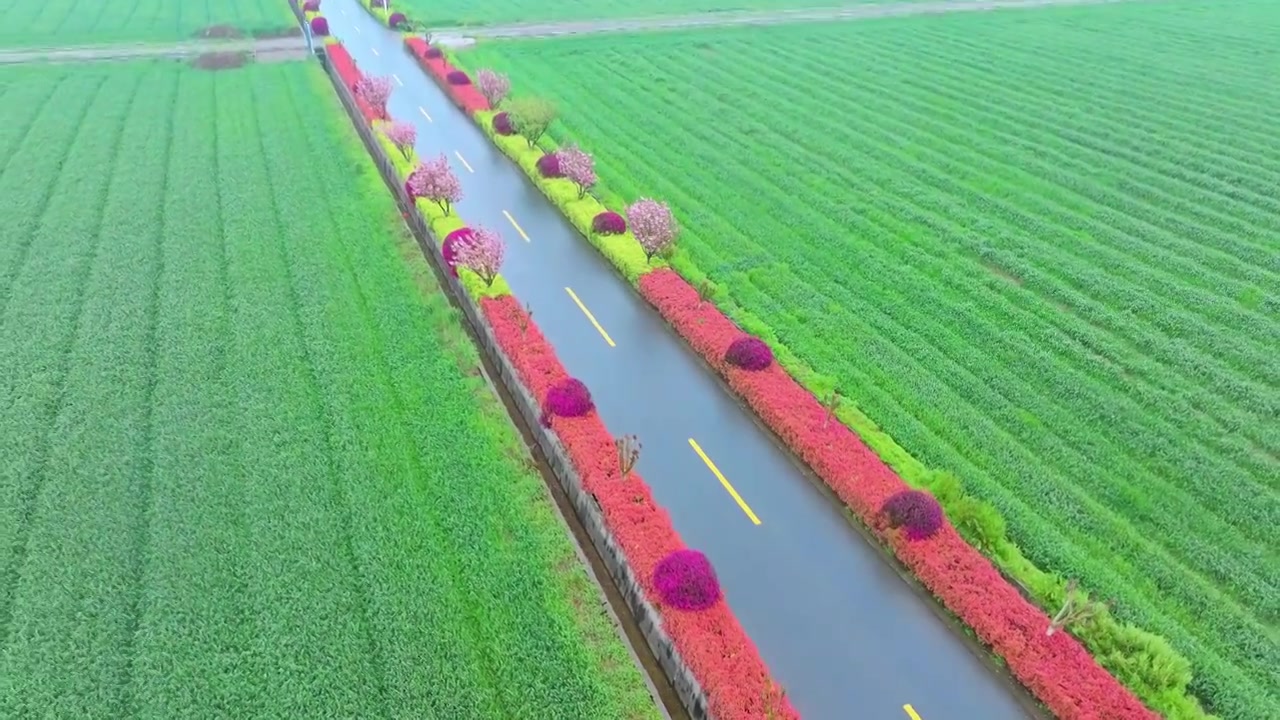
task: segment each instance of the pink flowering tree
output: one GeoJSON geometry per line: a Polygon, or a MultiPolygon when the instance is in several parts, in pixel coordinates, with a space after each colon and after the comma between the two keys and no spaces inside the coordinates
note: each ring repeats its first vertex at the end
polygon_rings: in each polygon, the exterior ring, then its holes
{"type": "Polygon", "coordinates": [[[387,137],[407,160],[416,141],[416,127],[410,123],[394,121],[384,128],[384,133],[387,137]]]}
{"type": "Polygon", "coordinates": [[[668,206],[664,203],[646,198],[642,198],[628,207],[626,215],[631,231],[646,253],[647,259],[651,261],[654,256],[664,253],[671,247],[678,233],[678,225],[668,206]]]}
{"type": "Polygon", "coordinates": [[[447,158],[442,154],[437,158],[428,162],[420,162],[406,182],[407,189],[413,198],[424,198],[435,203],[448,215],[451,211],[451,205],[460,201],[463,195],[460,183],[450,167],[447,158]]]}
{"type": "Polygon", "coordinates": [[[497,108],[510,91],[510,81],[506,75],[489,69],[479,69],[476,74],[477,86],[492,108],[497,108]]]}
{"type": "Polygon", "coordinates": [[[364,78],[356,84],[357,95],[367,103],[380,117],[387,118],[386,105],[392,91],[392,83],[390,77],[380,77],[370,76],[364,78]]]}
{"type": "Polygon", "coordinates": [[[597,179],[594,169],[594,162],[592,156],[574,145],[556,151],[559,158],[559,167],[562,174],[578,186],[580,199],[584,197],[589,189],[596,183],[597,179]]]}
{"type": "Polygon", "coordinates": [[[472,270],[490,287],[498,275],[505,255],[505,246],[498,232],[477,226],[472,231],[470,236],[460,241],[455,248],[455,264],[472,270]]]}

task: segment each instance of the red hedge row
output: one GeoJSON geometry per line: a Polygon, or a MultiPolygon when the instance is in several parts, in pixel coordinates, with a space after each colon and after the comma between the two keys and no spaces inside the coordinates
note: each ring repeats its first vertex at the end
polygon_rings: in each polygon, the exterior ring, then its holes
{"type": "Polygon", "coordinates": [[[886,529],[878,512],[885,500],[908,488],[902,480],[842,422],[823,423],[828,410],[777,364],[758,372],[737,369],[725,361],[726,350],[744,333],[711,303],[702,301],[694,288],[672,270],[661,269],[642,275],[638,290],[730,385],[777,435],[827,483],[843,501],[893,546],[898,556],[929,589],[981,639],[1004,658],[1013,674],[1061,720],[1134,720],[1159,718],[1092,658],[1086,648],[1067,632],[1044,635],[1051,619],[1028,601],[976,550],[947,523],[931,538],[913,542],[886,529]]]}
{"type": "Polygon", "coordinates": [[[367,121],[371,123],[381,118],[377,112],[355,92],[355,86],[362,79],[363,75],[346,49],[340,44],[326,45],[325,51],[330,63],[338,76],[354,97],[360,111],[367,121]]]}
{"type": "MultiPolygon", "coordinates": [[[[661,611],[663,627],[706,693],[712,714],[719,720],[755,720],[770,717],[780,720],[798,720],[799,716],[773,681],[766,665],[725,601],[700,612],[682,612],[662,607],[654,577],[658,564],[672,553],[685,548],[666,511],[656,504],[647,485],[636,472],[622,479],[614,440],[594,410],[581,418],[550,417],[547,422],[562,442],[587,491],[598,501],[608,526],[624,552],[651,603],[661,611]],[[766,705],[771,697],[775,707],[766,705]]],[[[511,361],[523,383],[535,398],[545,398],[551,388],[570,378],[554,351],[513,296],[482,299],[481,309],[493,329],[499,345],[511,361]]]]}
{"type": "Polygon", "coordinates": [[[453,72],[462,72],[450,65],[444,57],[428,57],[429,46],[424,39],[417,37],[405,38],[405,44],[420,66],[429,73],[451,98],[456,105],[469,115],[473,115],[476,111],[489,110],[489,104],[474,84],[454,85],[448,79],[453,72]]]}

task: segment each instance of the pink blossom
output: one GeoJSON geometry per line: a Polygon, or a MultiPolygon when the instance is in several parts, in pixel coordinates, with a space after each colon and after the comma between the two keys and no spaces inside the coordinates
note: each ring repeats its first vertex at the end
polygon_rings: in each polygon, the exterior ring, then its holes
{"type": "Polygon", "coordinates": [[[665,203],[646,198],[641,198],[627,209],[627,219],[632,232],[650,260],[670,247],[678,232],[678,225],[669,208],[665,203]]]}
{"type": "Polygon", "coordinates": [[[560,172],[566,177],[579,186],[579,198],[584,197],[588,189],[596,183],[597,179],[594,169],[594,162],[592,156],[574,145],[558,150],[560,172]]]}
{"type": "Polygon", "coordinates": [[[496,108],[510,91],[510,81],[506,75],[489,69],[479,69],[476,74],[477,84],[481,92],[492,108],[496,108]]]}
{"type": "Polygon", "coordinates": [[[401,152],[407,160],[416,140],[416,127],[410,123],[394,121],[384,128],[384,134],[401,152]]]}
{"type": "Polygon", "coordinates": [[[390,77],[381,77],[369,76],[361,80],[356,86],[356,91],[360,98],[370,105],[380,117],[386,118],[386,104],[392,91],[392,85],[390,77]]]}
{"type": "Polygon", "coordinates": [[[471,235],[457,243],[455,251],[455,264],[470,269],[483,279],[487,286],[492,284],[498,274],[505,256],[505,245],[497,232],[478,226],[472,230],[471,235]]]}
{"type": "Polygon", "coordinates": [[[405,183],[413,198],[424,198],[436,203],[448,215],[451,205],[460,201],[463,196],[460,182],[452,171],[445,155],[441,154],[438,158],[428,162],[420,162],[405,183]]]}

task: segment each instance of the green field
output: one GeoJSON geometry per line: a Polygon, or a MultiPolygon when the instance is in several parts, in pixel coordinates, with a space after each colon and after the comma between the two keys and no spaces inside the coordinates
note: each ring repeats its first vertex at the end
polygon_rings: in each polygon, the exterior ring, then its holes
{"type": "MultiPolygon", "coordinates": [[[[398,4],[393,0],[393,6],[404,12],[411,18],[436,27],[456,25],[484,25],[514,23],[571,21],[685,15],[714,12],[775,11],[926,1],[921,0],[645,0],[636,3],[625,0],[566,0],[559,2],[539,0],[399,0],[398,4]]],[[[977,2],[981,0],[958,0],[977,2]]]]}
{"type": "Polygon", "coordinates": [[[956,472],[976,495],[995,504],[1008,521],[1010,534],[1032,560],[1116,601],[1118,616],[1169,639],[1195,666],[1194,690],[1215,712],[1241,720],[1280,716],[1280,531],[1280,146],[1275,139],[1280,107],[1280,4],[1267,0],[1176,2],[907,18],[804,27],[489,43],[459,56],[469,68],[488,66],[510,72],[514,88],[554,98],[563,113],[551,136],[592,149],[610,201],[647,196],[670,200],[685,229],[676,265],[694,278],[702,270],[727,294],[733,314],[750,313],[928,466],[956,472]]]}
{"type": "Polygon", "coordinates": [[[206,74],[171,63],[142,63],[0,69],[0,198],[6,211],[0,246],[0,717],[117,718],[238,717],[657,718],[644,681],[609,620],[506,416],[477,372],[478,357],[437,288],[318,66],[297,62],[206,74]]]}
{"type": "Polygon", "coordinates": [[[0,48],[47,47],[132,42],[174,42],[195,38],[212,26],[231,26],[244,35],[295,28],[296,22],[286,0],[209,0],[205,2],[189,2],[185,0],[48,0],[44,2],[29,2],[25,0],[0,0],[0,48]]]}

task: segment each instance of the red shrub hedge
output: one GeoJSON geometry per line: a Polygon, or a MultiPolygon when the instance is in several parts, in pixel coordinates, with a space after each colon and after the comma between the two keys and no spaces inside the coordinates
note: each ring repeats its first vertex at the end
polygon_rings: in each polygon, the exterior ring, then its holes
{"type": "Polygon", "coordinates": [[[724,357],[730,345],[743,333],[711,303],[702,302],[696,290],[672,270],[662,269],[643,274],[638,290],[696,350],[714,367],[770,428],[836,492],[840,499],[892,544],[898,556],[930,590],[982,640],[1004,658],[1013,674],[1061,720],[1154,720],[1158,717],[1094,660],[1080,642],[1066,632],[1044,636],[1051,620],[1027,600],[977,551],[946,523],[931,538],[913,542],[881,528],[876,515],[887,499],[909,487],[842,423],[825,421],[828,409],[776,364],[758,373],[729,366],[724,357]]]}
{"type": "Polygon", "coordinates": [[[452,66],[448,62],[436,48],[431,48],[421,37],[410,37],[405,39],[405,43],[420,66],[430,74],[445,91],[457,106],[470,115],[478,111],[490,109],[488,103],[477,87],[467,78],[466,84],[454,84],[449,80],[452,73],[460,73],[464,78],[466,75],[452,66]]]}
{"type": "Polygon", "coordinates": [[[351,92],[360,111],[367,121],[371,122],[379,118],[378,113],[366,102],[358,96],[354,89],[363,76],[348,52],[342,44],[334,44],[326,47],[326,54],[337,75],[351,92]]]}
{"type": "MultiPolygon", "coordinates": [[[[661,596],[653,579],[660,561],[685,547],[666,512],[654,502],[650,489],[634,470],[625,480],[621,478],[617,451],[612,438],[596,412],[580,417],[550,417],[550,426],[562,442],[586,490],[597,500],[606,522],[651,602],[662,611],[661,596]]],[[[727,603],[718,602],[702,612],[664,612],[662,625],[708,697],[712,714],[720,720],[756,720],[770,716],[782,720],[798,720],[799,716],[775,684],[751,640],[747,637],[727,603]]],[[[499,345],[511,361],[523,383],[536,398],[545,398],[552,388],[570,379],[551,347],[513,296],[482,299],[481,309],[493,329],[499,345]]]]}

